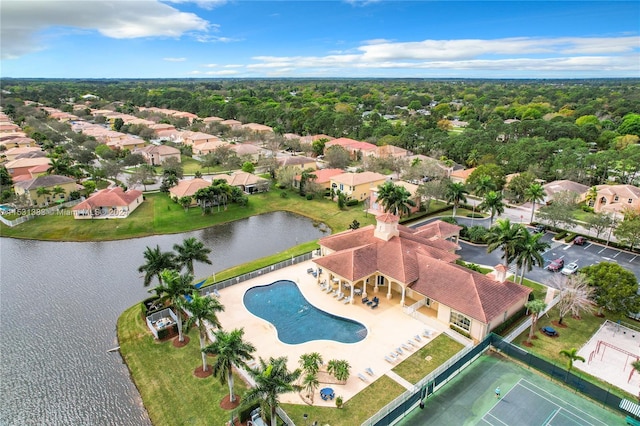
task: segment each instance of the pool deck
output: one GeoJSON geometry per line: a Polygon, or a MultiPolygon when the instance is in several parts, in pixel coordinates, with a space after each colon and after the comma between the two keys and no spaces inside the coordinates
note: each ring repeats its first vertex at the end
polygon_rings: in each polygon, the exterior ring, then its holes
{"type": "MultiPolygon", "coordinates": [[[[351,366],[349,379],[345,385],[320,383],[319,389],[324,387],[333,387],[336,396],[342,396],[345,402],[382,375],[389,373],[388,376],[406,386],[391,370],[399,361],[392,364],[385,360],[385,356],[409,340],[413,340],[416,346],[409,354],[426,344],[447,328],[434,319],[427,324],[413,318],[404,313],[397,297],[389,300],[383,292],[376,294],[381,300],[377,309],[372,309],[361,303],[360,296],[356,298],[353,304],[346,304],[323,292],[314,277],[306,271],[316,265],[308,261],[220,290],[220,301],[225,307],[225,311],[218,314],[222,327],[227,330],[244,327],[245,339],[256,346],[256,358],[261,357],[266,360],[270,357],[288,356],[288,369],[300,368],[298,362],[300,355],[313,352],[320,353],[325,363],[332,359],[347,360],[351,366]],[[357,343],[346,344],[333,341],[316,341],[293,345],[280,342],[277,338],[274,326],[249,312],[243,304],[243,296],[246,290],[254,286],[269,284],[279,280],[290,280],[296,282],[304,297],[316,307],[332,314],[348,318],[363,323],[367,328],[368,333],[365,339],[357,343]],[[427,328],[433,331],[431,338],[422,337],[422,332],[427,328]],[[417,333],[421,336],[421,343],[412,339],[417,333]],[[366,368],[372,368],[374,376],[366,374],[366,368]],[[359,374],[366,378],[367,382],[360,379],[359,374]]],[[[305,404],[297,393],[290,393],[281,396],[280,402],[299,404],[305,404]]],[[[335,400],[324,401],[320,398],[318,389],[314,398],[314,405],[335,407],[335,400]]],[[[400,361],[408,356],[405,350],[405,355],[400,357],[400,361]]]]}

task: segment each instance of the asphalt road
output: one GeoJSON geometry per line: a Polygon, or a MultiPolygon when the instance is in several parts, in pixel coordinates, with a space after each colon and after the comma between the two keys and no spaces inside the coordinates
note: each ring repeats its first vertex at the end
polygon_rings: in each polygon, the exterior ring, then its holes
{"type": "MultiPolygon", "coordinates": [[[[559,275],[545,269],[553,259],[563,258],[565,265],[572,262],[577,262],[579,268],[603,262],[614,262],[634,273],[636,277],[640,282],[640,255],[589,242],[582,246],[553,241],[553,233],[547,232],[542,240],[549,242],[551,246],[543,255],[545,262],[543,267],[534,266],[531,271],[525,273],[525,278],[553,287],[557,287],[554,283],[554,276],[559,275]]],[[[487,253],[486,245],[475,245],[460,241],[461,250],[457,252],[465,262],[486,266],[493,267],[501,263],[502,250],[497,250],[491,253],[487,253]]],[[[481,225],[489,228],[489,219],[475,219],[473,225],[481,225]]],[[[471,219],[465,218],[457,218],[458,223],[471,226],[471,219]]],[[[436,219],[431,220],[411,225],[411,227],[416,227],[436,219]]],[[[511,266],[510,272],[515,272],[515,267],[511,266]]]]}

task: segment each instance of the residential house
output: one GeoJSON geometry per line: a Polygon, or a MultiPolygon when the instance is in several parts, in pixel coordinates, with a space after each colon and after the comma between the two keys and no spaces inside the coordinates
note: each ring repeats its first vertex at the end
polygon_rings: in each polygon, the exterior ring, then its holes
{"type": "Polygon", "coordinates": [[[132,189],[125,192],[121,187],[114,187],[101,190],[95,193],[90,197],[72,208],[74,219],[123,219],[128,217],[137,207],[141,205],[144,199],[142,191],[132,189]]]}
{"type": "Polygon", "coordinates": [[[229,144],[229,148],[236,153],[236,155],[242,159],[248,160],[253,162],[257,162],[261,157],[265,150],[253,144],[248,143],[229,144]]]}
{"type": "MultiPolygon", "coordinates": [[[[357,293],[370,299],[376,296],[390,301],[397,297],[399,305],[409,310],[432,318],[479,341],[495,328],[521,309],[528,300],[531,289],[506,280],[506,271],[488,276],[455,264],[457,244],[446,239],[441,239],[431,228],[441,226],[433,223],[414,229],[400,225],[396,216],[385,214],[377,217],[377,224],[328,236],[319,240],[321,256],[313,260],[327,275],[329,282],[337,282],[338,292],[344,292],[353,304],[357,293]]],[[[461,228],[455,225],[442,225],[450,228],[446,234],[458,234],[461,228]]]]}
{"type": "Polygon", "coordinates": [[[547,204],[551,202],[555,194],[562,192],[573,192],[580,200],[580,198],[584,199],[583,194],[586,194],[590,187],[573,181],[567,180],[558,180],[543,185],[544,190],[546,194],[543,203],[547,204]]]}
{"type": "Polygon", "coordinates": [[[270,185],[269,180],[260,177],[253,174],[241,171],[237,171],[230,174],[218,174],[212,176],[212,180],[222,179],[226,180],[229,185],[238,187],[248,194],[268,191],[270,185]]]}
{"type": "Polygon", "coordinates": [[[409,151],[403,148],[392,145],[384,145],[376,147],[376,151],[373,155],[379,158],[389,158],[391,157],[396,158],[400,158],[407,157],[410,153],[409,151]]]}
{"type": "Polygon", "coordinates": [[[189,146],[193,146],[209,142],[220,142],[220,139],[216,136],[208,134],[201,132],[196,132],[186,131],[182,133],[182,144],[189,146]]]}
{"type": "Polygon", "coordinates": [[[25,147],[37,147],[38,145],[34,139],[24,136],[18,136],[25,134],[20,132],[21,133],[5,134],[0,134],[0,145],[1,145],[8,149],[12,148],[25,147]]]}
{"type": "Polygon", "coordinates": [[[243,124],[241,127],[246,130],[250,131],[254,133],[262,134],[266,134],[273,133],[273,128],[268,126],[256,123],[246,123],[248,124],[243,124]]]}
{"type": "MultiPolygon", "coordinates": [[[[326,191],[330,190],[331,186],[331,178],[338,175],[345,173],[343,169],[318,169],[312,173],[317,177],[313,179],[312,178],[312,182],[317,185],[322,189],[326,191]]],[[[300,175],[296,175],[294,179],[294,187],[299,188],[300,182],[300,175]]]]}
{"type": "Polygon", "coordinates": [[[50,166],[50,159],[46,157],[40,157],[38,158],[22,158],[7,162],[5,166],[10,176],[15,177],[23,175],[27,175],[30,173],[30,169],[36,166],[45,165],[50,166]]]}
{"type": "Polygon", "coordinates": [[[229,119],[228,120],[224,120],[219,123],[221,124],[229,127],[232,129],[236,130],[241,129],[243,123],[237,120],[229,119]]]}
{"type": "MultiPolygon", "coordinates": [[[[409,208],[409,215],[419,211],[421,203],[421,197],[417,195],[418,185],[403,181],[397,181],[393,183],[406,189],[410,194],[410,200],[414,202],[415,206],[409,208]]],[[[374,187],[376,188],[371,188],[370,193],[369,213],[371,213],[375,215],[379,215],[385,213],[383,206],[378,200],[379,187],[374,187]]]]}
{"type": "Polygon", "coordinates": [[[356,173],[344,173],[331,177],[331,188],[336,191],[340,191],[346,195],[347,199],[354,199],[359,201],[363,201],[369,198],[372,189],[376,188],[387,180],[386,176],[378,173],[366,171],[368,172],[356,173]]]}
{"type": "Polygon", "coordinates": [[[362,142],[347,138],[337,138],[329,141],[325,143],[325,154],[327,149],[333,146],[337,145],[342,147],[348,151],[352,159],[359,160],[367,156],[376,155],[377,146],[367,142],[362,142]]]}
{"type": "Polygon", "coordinates": [[[475,168],[468,168],[470,169],[456,170],[452,171],[449,176],[452,182],[455,183],[459,183],[466,184],[467,180],[472,173],[477,169],[475,168]]]}
{"type": "Polygon", "coordinates": [[[142,155],[145,159],[147,163],[153,166],[162,164],[170,158],[174,158],[180,163],[181,161],[180,150],[176,148],[170,146],[164,145],[150,145],[145,147],[137,149],[134,152],[142,155]]]}
{"type": "Polygon", "coordinates": [[[29,154],[35,153],[42,154],[36,156],[45,156],[46,154],[42,151],[40,147],[35,146],[33,147],[17,147],[11,148],[7,150],[2,153],[6,161],[12,161],[19,158],[30,158],[29,154]]]}
{"type": "Polygon", "coordinates": [[[14,183],[14,191],[17,196],[23,198],[25,202],[28,206],[43,206],[58,202],[62,202],[69,199],[70,192],[80,190],[74,179],[66,176],[54,175],[42,175],[28,180],[20,181],[14,183]],[[40,187],[49,193],[39,192],[40,187]]]}
{"type": "Polygon", "coordinates": [[[279,167],[285,167],[290,166],[301,170],[312,169],[314,170],[318,168],[315,159],[303,156],[284,156],[280,157],[277,157],[277,160],[279,167]]]}
{"type": "Polygon", "coordinates": [[[203,122],[207,124],[224,121],[224,119],[219,117],[211,116],[212,117],[207,117],[203,119],[203,122]]]}
{"type": "MultiPolygon", "coordinates": [[[[590,200],[589,205],[598,213],[610,213],[622,219],[624,211],[630,209],[640,212],[640,188],[632,185],[597,185],[596,188],[597,195],[596,200],[590,200]]],[[[586,197],[586,193],[582,193],[582,198],[586,197]]]]}
{"type": "MultiPolygon", "coordinates": [[[[188,179],[180,180],[176,186],[169,188],[170,197],[176,201],[183,197],[188,196],[193,197],[198,190],[206,187],[211,186],[211,182],[201,178],[195,178],[193,179],[188,179]]],[[[195,198],[192,203],[196,203],[195,198]]]]}
{"type": "Polygon", "coordinates": [[[192,151],[193,155],[199,156],[203,156],[208,154],[214,151],[218,148],[222,146],[226,146],[231,148],[230,144],[221,140],[216,140],[218,141],[213,141],[209,142],[201,143],[197,145],[192,145],[192,151]]]}

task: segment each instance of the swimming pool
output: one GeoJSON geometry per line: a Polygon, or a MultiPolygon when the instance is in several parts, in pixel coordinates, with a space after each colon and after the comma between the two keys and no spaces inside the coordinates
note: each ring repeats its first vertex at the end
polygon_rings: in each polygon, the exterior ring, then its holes
{"type": "Polygon", "coordinates": [[[343,343],[355,343],[364,339],[368,333],[365,326],[358,322],[330,314],[315,307],[306,300],[294,282],[286,280],[280,280],[268,285],[253,287],[246,291],[243,301],[246,307],[250,312],[274,325],[277,331],[278,338],[284,343],[291,344],[298,344],[316,340],[331,340],[343,343]]]}

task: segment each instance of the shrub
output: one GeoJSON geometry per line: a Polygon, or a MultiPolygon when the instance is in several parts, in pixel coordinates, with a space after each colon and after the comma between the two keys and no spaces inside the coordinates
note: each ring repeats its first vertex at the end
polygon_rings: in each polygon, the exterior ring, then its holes
{"type": "Polygon", "coordinates": [[[582,205],[581,208],[584,212],[593,213],[594,213],[594,208],[587,205],[582,205]]]}
{"type": "MultiPolygon", "coordinates": [[[[494,333],[500,335],[506,330],[510,328],[515,323],[520,321],[526,314],[527,309],[528,308],[524,307],[515,313],[504,322],[491,331],[494,333]]],[[[529,293],[532,295],[534,293],[529,293]]]]}
{"type": "Polygon", "coordinates": [[[454,217],[450,216],[445,216],[447,217],[443,217],[439,220],[441,220],[444,222],[456,225],[458,225],[458,223],[456,219],[454,217]]]}
{"type": "Polygon", "coordinates": [[[312,194],[306,194],[306,199],[308,200],[312,200],[314,199],[314,195],[312,194]]]}
{"type": "Polygon", "coordinates": [[[560,240],[564,238],[565,238],[568,233],[565,231],[560,231],[554,238],[554,240],[560,240]]]}
{"type": "Polygon", "coordinates": [[[577,234],[575,233],[567,233],[567,234],[564,238],[564,242],[567,243],[569,243],[574,240],[577,234]]]}
{"type": "Polygon", "coordinates": [[[354,199],[351,199],[346,202],[346,206],[354,206],[358,205],[358,200],[354,199]]]}
{"type": "Polygon", "coordinates": [[[283,198],[288,198],[288,195],[286,191],[281,191],[280,193],[280,197],[283,198]]]}
{"type": "Polygon", "coordinates": [[[453,324],[450,324],[450,328],[455,331],[464,336],[470,339],[471,339],[471,335],[465,330],[453,324]]]}
{"type": "Polygon", "coordinates": [[[476,225],[466,230],[470,241],[474,243],[484,243],[486,235],[487,235],[488,231],[485,227],[476,225]]]}

